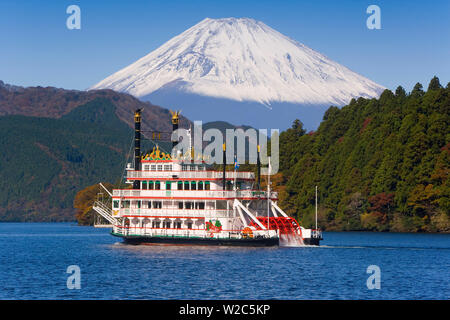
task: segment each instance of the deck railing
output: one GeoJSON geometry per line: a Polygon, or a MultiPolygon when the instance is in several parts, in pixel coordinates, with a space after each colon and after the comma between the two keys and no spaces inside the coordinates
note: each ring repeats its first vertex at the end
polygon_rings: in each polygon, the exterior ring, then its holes
{"type": "MultiPolygon", "coordinates": [[[[169,178],[186,179],[222,179],[223,176],[223,172],[215,171],[127,171],[127,178],[131,179],[136,178],[154,178],[152,179],[162,178],[171,179],[169,178]]],[[[252,180],[256,178],[253,172],[237,172],[230,171],[226,172],[226,179],[245,179],[252,180]]]]}
{"type": "MultiPolygon", "coordinates": [[[[267,199],[267,191],[251,190],[223,191],[219,190],[146,190],[124,189],[115,189],[113,192],[113,197],[125,197],[132,198],[136,197],[163,198],[184,198],[189,199],[194,198],[217,199],[248,198],[267,199]]],[[[270,197],[272,200],[276,200],[278,195],[276,192],[271,192],[270,197]]]]}
{"type": "Polygon", "coordinates": [[[152,209],[144,208],[123,208],[119,210],[121,216],[133,216],[144,217],[148,216],[155,217],[171,217],[175,218],[179,217],[188,218],[224,218],[232,216],[234,210],[224,210],[202,209],[169,209],[163,208],[159,209],[151,208],[152,209]]]}
{"type": "Polygon", "coordinates": [[[225,231],[214,233],[209,232],[203,229],[164,229],[150,228],[128,227],[114,226],[113,232],[118,235],[131,236],[138,236],[161,237],[189,237],[208,238],[231,239],[242,238],[242,234],[239,232],[227,232],[225,231]]]}

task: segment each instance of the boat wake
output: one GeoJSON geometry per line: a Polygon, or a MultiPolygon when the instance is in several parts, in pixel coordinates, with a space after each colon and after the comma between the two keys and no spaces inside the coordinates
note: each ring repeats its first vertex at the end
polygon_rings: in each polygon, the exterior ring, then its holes
{"type": "Polygon", "coordinates": [[[308,246],[304,244],[303,240],[299,235],[292,233],[288,233],[286,234],[280,234],[280,246],[285,247],[303,247],[308,246]]]}

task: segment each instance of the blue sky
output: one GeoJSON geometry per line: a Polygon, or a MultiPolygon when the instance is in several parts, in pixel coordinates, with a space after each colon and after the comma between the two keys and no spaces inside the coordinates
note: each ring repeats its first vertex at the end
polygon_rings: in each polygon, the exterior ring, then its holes
{"type": "Polygon", "coordinates": [[[25,1],[1,0],[0,5],[0,80],[13,84],[27,86],[53,86],[71,89],[85,89],[154,50],[168,40],[207,17],[213,18],[230,17],[249,17],[262,21],[271,27],[388,88],[395,89],[397,85],[403,85],[409,92],[417,81],[426,86],[433,75],[437,75],[445,86],[450,79],[450,1],[269,1],[265,0],[249,1],[204,1],[199,0],[183,1],[112,1],[25,1]],[[66,9],[71,3],[81,7],[81,30],[67,30],[66,25],[66,9]],[[366,8],[374,3],[381,8],[381,30],[369,30],[366,26],[367,17],[366,8]]]}

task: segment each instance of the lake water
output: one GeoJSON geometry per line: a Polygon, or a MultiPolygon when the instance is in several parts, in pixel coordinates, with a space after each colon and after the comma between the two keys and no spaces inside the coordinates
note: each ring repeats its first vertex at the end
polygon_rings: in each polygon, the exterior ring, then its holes
{"type": "Polygon", "coordinates": [[[258,248],[168,246],[128,246],[109,234],[109,229],[97,229],[90,227],[81,227],[68,223],[0,223],[0,299],[450,299],[450,235],[440,234],[398,234],[351,232],[346,233],[324,232],[323,247],[292,247],[258,248]],[[66,282],[69,275],[66,268],[71,265],[79,265],[81,272],[81,289],[68,290],[66,282]],[[366,272],[369,265],[377,265],[381,272],[381,289],[368,290],[366,282],[370,275],[366,272]]]}

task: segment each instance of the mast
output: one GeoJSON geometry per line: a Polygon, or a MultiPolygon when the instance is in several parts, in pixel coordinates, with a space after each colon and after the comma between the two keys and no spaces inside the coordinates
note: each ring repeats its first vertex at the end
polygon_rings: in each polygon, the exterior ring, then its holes
{"type": "Polygon", "coordinates": [[[317,203],[318,205],[317,191],[318,187],[316,185],[315,190],[315,227],[316,231],[318,227],[317,218],[317,203]]]}
{"type": "Polygon", "coordinates": [[[223,143],[223,191],[227,190],[226,189],[226,145],[227,144],[223,143]]]}
{"type": "MultiPolygon", "coordinates": [[[[141,148],[140,144],[141,136],[141,109],[137,109],[134,114],[135,133],[134,144],[135,144],[134,149],[134,170],[136,171],[140,171],[141,157],[141,148]]],[[[134,180],[133,183],[133,189],[140,189],[140,181],[138,180],[134,180]]]]}
{"type": "Polygon", "coordinates": [[[257,190],[260,190],[261,188],[260,174],[261,169],[260,154],[260,146],[258,143],[257,148],[257,190]]]}
{"type": "Polygon", "coordinates": [[[269,216],[270,208],[270,180],[271,170],[270,157],[268,157],[268,174],[267,191],[267,209],[268,227],[268,231],[270,237],[270,214],[269,216]]]}
{"type": "Polygon", "coordinates": [[[188,131],[189,137],[189,158],[191,163],[195,162],[194,161],[194,150],[192,144],[193,146],[192,139],[192,128],[191,124],[188,131]]]}
{"type": "MultiPolygon", "coordinates": [[[[237,180],[236,176],[237,168],[237,157],[235,153],[234,158],[234,163],[235,161],[234,170],[234,191],[237,191],[237,180]]],[[[235,196],[236,198],[236,194],[235,192],[235,196]]]]}

